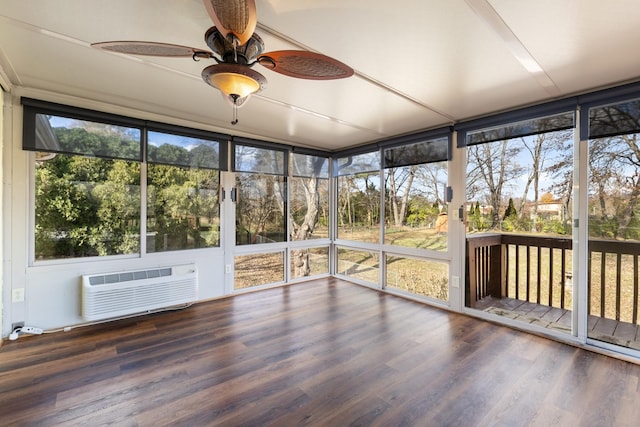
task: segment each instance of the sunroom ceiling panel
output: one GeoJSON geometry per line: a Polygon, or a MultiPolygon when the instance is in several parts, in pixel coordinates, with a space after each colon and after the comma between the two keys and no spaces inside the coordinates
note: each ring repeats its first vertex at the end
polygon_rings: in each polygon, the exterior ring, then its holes
{"type": "Polygon", "coordinates": [[[544,0],[533,2],[515,2],[507,0],[490,0],[491,4],[509,25],[517,36],[561,89],[564,94],[579,92],[628,80],[637,79],[640,68],[640,57],[637,53],[637,42],[640,38],[640,2],[633,0],[623,0],[605,3],[595,0],[572,0],[562,1],[544,0]]]}

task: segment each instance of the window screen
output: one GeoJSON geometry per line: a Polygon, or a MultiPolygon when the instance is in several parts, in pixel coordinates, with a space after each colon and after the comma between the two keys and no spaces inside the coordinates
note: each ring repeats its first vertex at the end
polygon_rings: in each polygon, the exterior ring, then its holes
{"type": "Polygon", "coordinates": [[[367,153],[347,156],[335,159],[336,171],[336,175],[340,176],[361,173],[380,171],[380,152],[377,151],[367,153]]]}
{"type": "Polygon", "coordinates": [[[140,161],[142,157],[141,130],[142,129],[99,122],[33,112],[25,112],[25,122],[34,120],[33,126],[29,126],[25,123],[25,132],[22,145],[25,150],[45,152],[73,154],[95,157],[132,160],[140,161]]]}
{"type": "Polygon", "coordinates": [[[149,163],[155,163],[188,167],[195,168],[220,169],[220,143],[216,141],[168,133],[148,131],[148,139],[147,158],[149,163]]]}
{"type": "Polygon", "coordinates": [[[241,172],[250,172],[277,175],[287,175],[286,160],[286,152],[282,150],[264,148],[248,145],[234,144],[234,171],[241,172]]]}
{"type": "Polygon", "coordinates": [[[599,138],[627,134],[631,134],[640,132],[640,100],[636,100],[617,104],[592,108],[589,111],[589,139],[599,138]]]}
{"type": "Polygon", "coordinates": [[[390,148],[384,150],[384,168],[391,168],[444,161],[448,160],[448,153],[449,139],[445,137],[439,139],[404,145],[398,147],[390,148]]]}
{"type": "Polygon", "coordinates": [[[502,125],[490,128],[487,128],[476,131],[468,131],[466,137],[466,145],[473,145],[496,141],[499,141],[543,133],[574,128],[575,112],[567,112],[559,114],[502,125]]]}
{"type": "Polygon", "coordinates": [[[329,160],[324,157],[320,157],[312,155],[294,153],[291,155],[292,161],[292,175],[298,177],[309,177],[328,178],[329,174],[329,160]]]}

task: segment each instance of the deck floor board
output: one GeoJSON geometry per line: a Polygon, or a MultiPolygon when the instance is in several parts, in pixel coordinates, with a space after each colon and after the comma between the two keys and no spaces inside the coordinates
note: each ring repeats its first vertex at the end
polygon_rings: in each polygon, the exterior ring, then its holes
{"type": "MultiPolygon", "coordinates": [[[[475,308],[485,311],[489,311],[499,315],[545,326],[551,328],[565,330],[569,333],[572,323],[572,311],[509,298],[497,298],[489,296],[477,302],[475,308]]],[[[626,346],[635,349],[640,349],[640,326],[631,323],[590,315],[587,324],[589,336],[596,339],[615,344],[626,346]]]]}

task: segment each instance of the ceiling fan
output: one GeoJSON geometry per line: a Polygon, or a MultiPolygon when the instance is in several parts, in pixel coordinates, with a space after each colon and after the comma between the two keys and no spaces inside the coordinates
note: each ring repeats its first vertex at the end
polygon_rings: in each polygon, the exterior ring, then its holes
{"type": "Polygon", "coordinates": [[[194,60],[212,59],[217,63],[203,68],[202,77],[205,82],[221,91],[225,99],[231,103],[234,112],[233,125],[237,124],[237,108],[243,105],[251,95],[265,88],[267,78],[251,68],[257,63],[271,70],[287,76],[313,80],[326,80],[346,78],[352,76],[354,72],[350,67],[335,59],[318,53],[300,50],[283,50],[264,53],[264,41],[254,32],[257,22],[255,0],[204,0],[205,7],[215,26],[208,29],[205,34],[205,40],[211,51],[174,44],[144,41],[109,41],[93,43],[93,47],[119,53],[149,56],[178,57],[190,57],[194,60]]]}

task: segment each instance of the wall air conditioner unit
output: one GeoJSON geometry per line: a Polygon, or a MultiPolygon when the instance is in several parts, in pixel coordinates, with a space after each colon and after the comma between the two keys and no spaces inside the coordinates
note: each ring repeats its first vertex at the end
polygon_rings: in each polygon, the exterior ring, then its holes
{"type": "Polygon", "coordinates": [[[88,275],[82,275],[82,317],[88,321],[102,320],[130,315],[193,302],[197,300],[198,288],[197,270],[194,264],[140,270],[88,275]]]}

